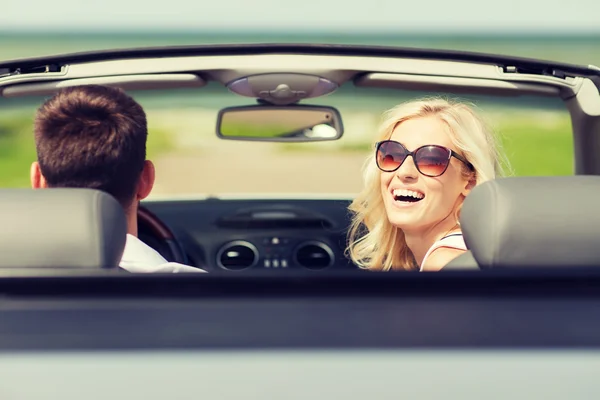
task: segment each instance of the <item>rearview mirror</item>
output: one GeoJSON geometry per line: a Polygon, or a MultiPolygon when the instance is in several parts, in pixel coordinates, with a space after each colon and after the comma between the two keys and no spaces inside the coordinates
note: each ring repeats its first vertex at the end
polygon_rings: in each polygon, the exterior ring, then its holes
{"type": "Polygon", "coordinates": [[[343,135],[343,127],[340,113],[335,108],[324,106],[293,105],[285,106],[254,105],[226,108],[219,112],[217,124],[217,134],[220,138],[234,140],[266,141],[275,142],[302,142],[336,140],[343,135]]]}

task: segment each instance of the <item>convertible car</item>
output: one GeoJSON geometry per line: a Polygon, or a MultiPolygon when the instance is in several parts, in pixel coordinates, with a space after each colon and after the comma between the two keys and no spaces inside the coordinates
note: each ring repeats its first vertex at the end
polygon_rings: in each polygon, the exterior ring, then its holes
{"type": "Polygon", "coordinates": [[[132,398],[185,397],[191,393],[212,398],[267,397],[428,398],[503,398],[520,394],[529,398],[588,398],[598,391],[594,373],[600,365],[600,250],[600,157],[600,68],[488,54],[368,46],[265,44],[126,49],[0,61],[0,106],[7,113],[25,107],[32,116],[40,102],[60,88],[93,83],[120,87],[132,94],[149,111],[150,146],[158,171],[156,191],[140,209],[140,237],[170,260],[203,268],[208,274],[135,275],[116,270],[126,238],[122,211],[111,196],[88,190],[5,188],[0,191],[0,210],[4,228],[0,234],[0,378],[1,398],[92,398],[130,391],[132,398]],[[372,149],[369,144],[380,113],[401,101],[423,95],[461,96],[477,103],[506,137],[505,144],[515,170],[512,175],[478,186],[466,199],[460,221],[470,250],[438,273],[373,273],[357,269],[345,255],[349,203],[361,184],[360,167],[372,149]],[[24,385],[24,376],[35,376],[36,385],[24,385]]]}

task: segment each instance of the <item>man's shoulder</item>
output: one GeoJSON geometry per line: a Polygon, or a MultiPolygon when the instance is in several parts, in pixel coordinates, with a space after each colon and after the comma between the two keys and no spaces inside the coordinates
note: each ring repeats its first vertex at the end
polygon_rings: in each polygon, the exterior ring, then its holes
{"type": "Polygon", "coordinates": [[[168,262],[158,266],[151,272],[158,273],[206,273],[207,271],[194,267],[187,265],[174,262],[168,262]]]}
{"type": "Polygon", "coordinates": [[[186,273],[190,272],[195,273],[201,273],[206,271],[191,266],[173,262],[169,262],[153,248],[147,245],[137,237],[127,234],[127,239],[123,255],[119,266],[129,272],[138,273],[186,273]]]}

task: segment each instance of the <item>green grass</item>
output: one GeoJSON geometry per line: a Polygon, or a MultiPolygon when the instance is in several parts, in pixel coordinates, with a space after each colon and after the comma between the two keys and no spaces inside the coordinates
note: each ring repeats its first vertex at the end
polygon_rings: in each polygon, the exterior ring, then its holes
{"type": "Polygon", "coordinates": [[[167,152],[173,149],[174,145],[170,135],[171,133],[163,129],[149,128],[146,153],[147,151],[147,158],[153,160],[157,158],[162,154],[167,152]]]}
{"type": "Polygon", "coordinates": [[[553,121],[547,121],[549,126],[540,126],[540,122],[522,117],[512,118],[506,118],[498,122],[497,129],[501,136],[503,149],[511,165],[514,175],[570,175],[574,173],[574,165],[572,131],[569,116],[549,116],[553,121]]]}
{"type": "Polygon", "coordinates": [[[33,117],[32,113],[22,113],[0,114],[0,187],[29,187],[29,167],[32,162],[36,160],[36,155],[32,131],[33,117]]]}

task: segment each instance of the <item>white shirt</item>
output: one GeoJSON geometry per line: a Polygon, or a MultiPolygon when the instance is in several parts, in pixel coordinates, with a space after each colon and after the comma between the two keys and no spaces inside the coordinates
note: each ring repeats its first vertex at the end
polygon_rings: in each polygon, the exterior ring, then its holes
{"type": "Polygon", "coordinates": [[[119,266],[129,272],[136,273],[179,273],[198,272],[204,273],[207,272],[201,269],[173,262],[169,262],[165,259],[155,250],[133,235],[127,234],[125,248],[119,266]]]}
{"type": "Polygon", "coordinates": [[[462,233],[458,232],[447,235],[433,244],[427,252],[421,263],[420,271],[423,271],[423,266],[426,260],[434,250],[443,247],[461,250],[467,250],[462,233]]]}

